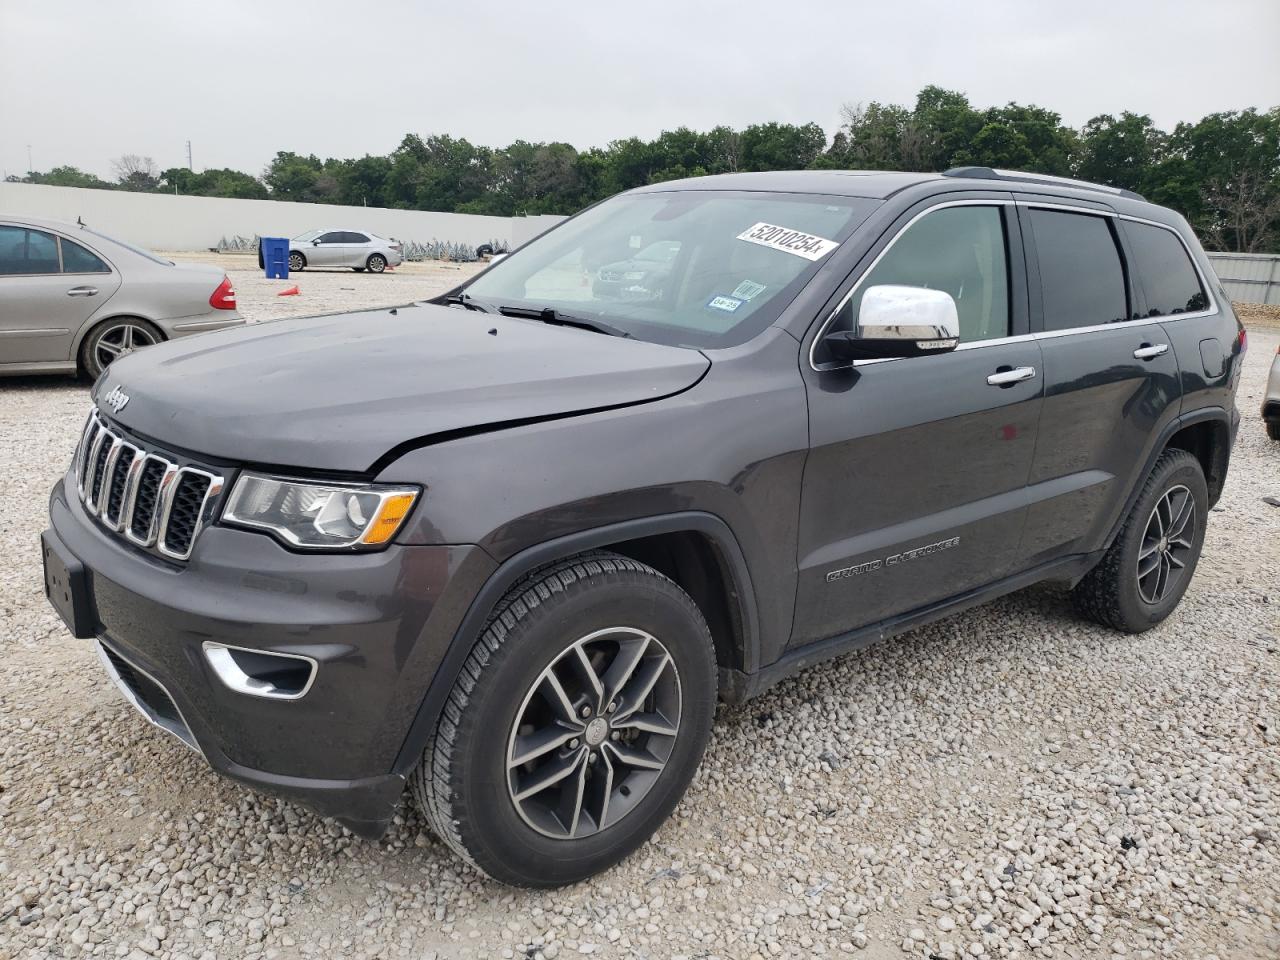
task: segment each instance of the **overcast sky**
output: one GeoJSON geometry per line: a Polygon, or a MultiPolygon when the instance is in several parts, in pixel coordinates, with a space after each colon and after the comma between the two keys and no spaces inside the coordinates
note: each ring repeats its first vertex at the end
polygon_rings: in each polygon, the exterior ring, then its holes
{"type": "Polygon", "coordinates": [[[388,153],[406,132],[447,133],[496,147],[518,139],[567,141],[581,147],[682,126],[816,121],[832,134],[843,102],[909,102],[929,82],[965,92],[980,107],[1015,101],[1052,108],[1077,127],[1094,115],[1128,109],[1149,114],[1164,129],[1210,112],[1280,105],[1280,0],[967,0],[785,0],[683,0],[679,2],[402,0],[216,0],[197,4],[186,0],[0,0],[0,172],[26,172],[28,143],[37,171],[66,163],[107,177],[111,159],[127,152],[151,156],[160,168],[186,164],[186,140],[192,141],[196,169],[227,166],[258,174],[278,149],[338,157],[388,153]]]}

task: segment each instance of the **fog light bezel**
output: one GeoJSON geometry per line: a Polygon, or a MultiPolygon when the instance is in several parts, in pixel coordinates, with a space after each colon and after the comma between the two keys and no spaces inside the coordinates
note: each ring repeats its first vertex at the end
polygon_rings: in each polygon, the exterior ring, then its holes
{"type": "Polygon", "coordinates": [[[294,701],[302,699],[310,692],[318,675],[319,663],[315,658],[301,654],[251,648],[215,641],[205,640],[201,645],[204,659],[220,682],[228,689],[236,693],[257,698],[280,701],[294,701]],[[259,657],[298,661],[308,665],[308,677],[299,690],[283,690],[251,674],[235,657],[235,651],[259,657]]]}

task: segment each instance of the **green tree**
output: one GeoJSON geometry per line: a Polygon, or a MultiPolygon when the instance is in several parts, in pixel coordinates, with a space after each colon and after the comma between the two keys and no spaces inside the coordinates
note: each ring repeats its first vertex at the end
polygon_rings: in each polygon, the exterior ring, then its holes
{"type": "Polygon", "coordinates": [[[801,125],[767,123],[746,127],[741,134],[741,170],[760,171],[794,169],[806,169],[813,165],[826,146],[827,138],[822,128],[816,123],[801,125]]]}
{"type": "Polygon", "coordinates": [[[1145,189],[1155,166],[1162,160],[1166,136],[1153,125],[1150,117],[1125,111],[1117,118],[1107,113],[1090,119],[1081,132],[1074,167],[1074,175],[1087,180],[1136,191],[1145,189]]]}
{"type": "Polygon", "coordinates": [[[84,172],[73,166],[58,166],[45,173],[35,172],[24,178],[20,178],[21,182],[60,186],[102,189],[114,189],[115,185],[103,180],[92,174],[84,172]]]}

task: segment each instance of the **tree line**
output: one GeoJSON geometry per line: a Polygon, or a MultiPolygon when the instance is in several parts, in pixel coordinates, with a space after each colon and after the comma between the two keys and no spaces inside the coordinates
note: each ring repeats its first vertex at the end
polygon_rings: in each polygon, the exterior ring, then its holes
{"type": "Polygon", "coordinates": [[[159,171],[150,158],[127,155],[113,162],[114,183],[66,166],[20,178],[25,182],[209,196],[284,200],[496,215],[567,214],[624,189],[679,178],[729,172],[811,168],[933,171],[967,165],[991,166],[1080,178],[1136,191],[1185,215],[1211,249],[1245,252],[1280,251],[1280,107],[1216,113],[1164,132],[1146,114],[1097,115],[1078,130],[1063,124],[1059,114],[1043,107],[1016,104],[978,109],[962,93],[928,85],[910,106],[875,102],[845,105],[840,126],[831,138],[819,124],[763,123],[736,130],[724,125],[702,132],[679,127],[650,140],[633,137],[582,150],[563,142],[533,143],[521,139],[503,148],[490,148],[444,134],[408,134],[391,154],[339,160],[279,151],[260,177],[227,168],[194,172],[182,167],[159,171]]]}

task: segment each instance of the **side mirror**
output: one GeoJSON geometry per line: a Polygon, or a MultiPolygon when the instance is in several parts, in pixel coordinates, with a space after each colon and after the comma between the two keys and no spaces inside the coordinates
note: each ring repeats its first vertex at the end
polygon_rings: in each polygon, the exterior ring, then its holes
{"type": "Polygon", "coordinates": [[[839,359],[892,358],[918,356],[954,350],[959,341],[959,324],[956,304],[951,295],[943,291],[911,286],[878,285],[867,288],[863,293],[855,330],[830,333],[822,339],[839,359]]]}
{"type": "Polygon", "coordinates": [[[321,241],[317,238],[312,241],[313,246],[317,246],[319,245],[321,241]]]}

